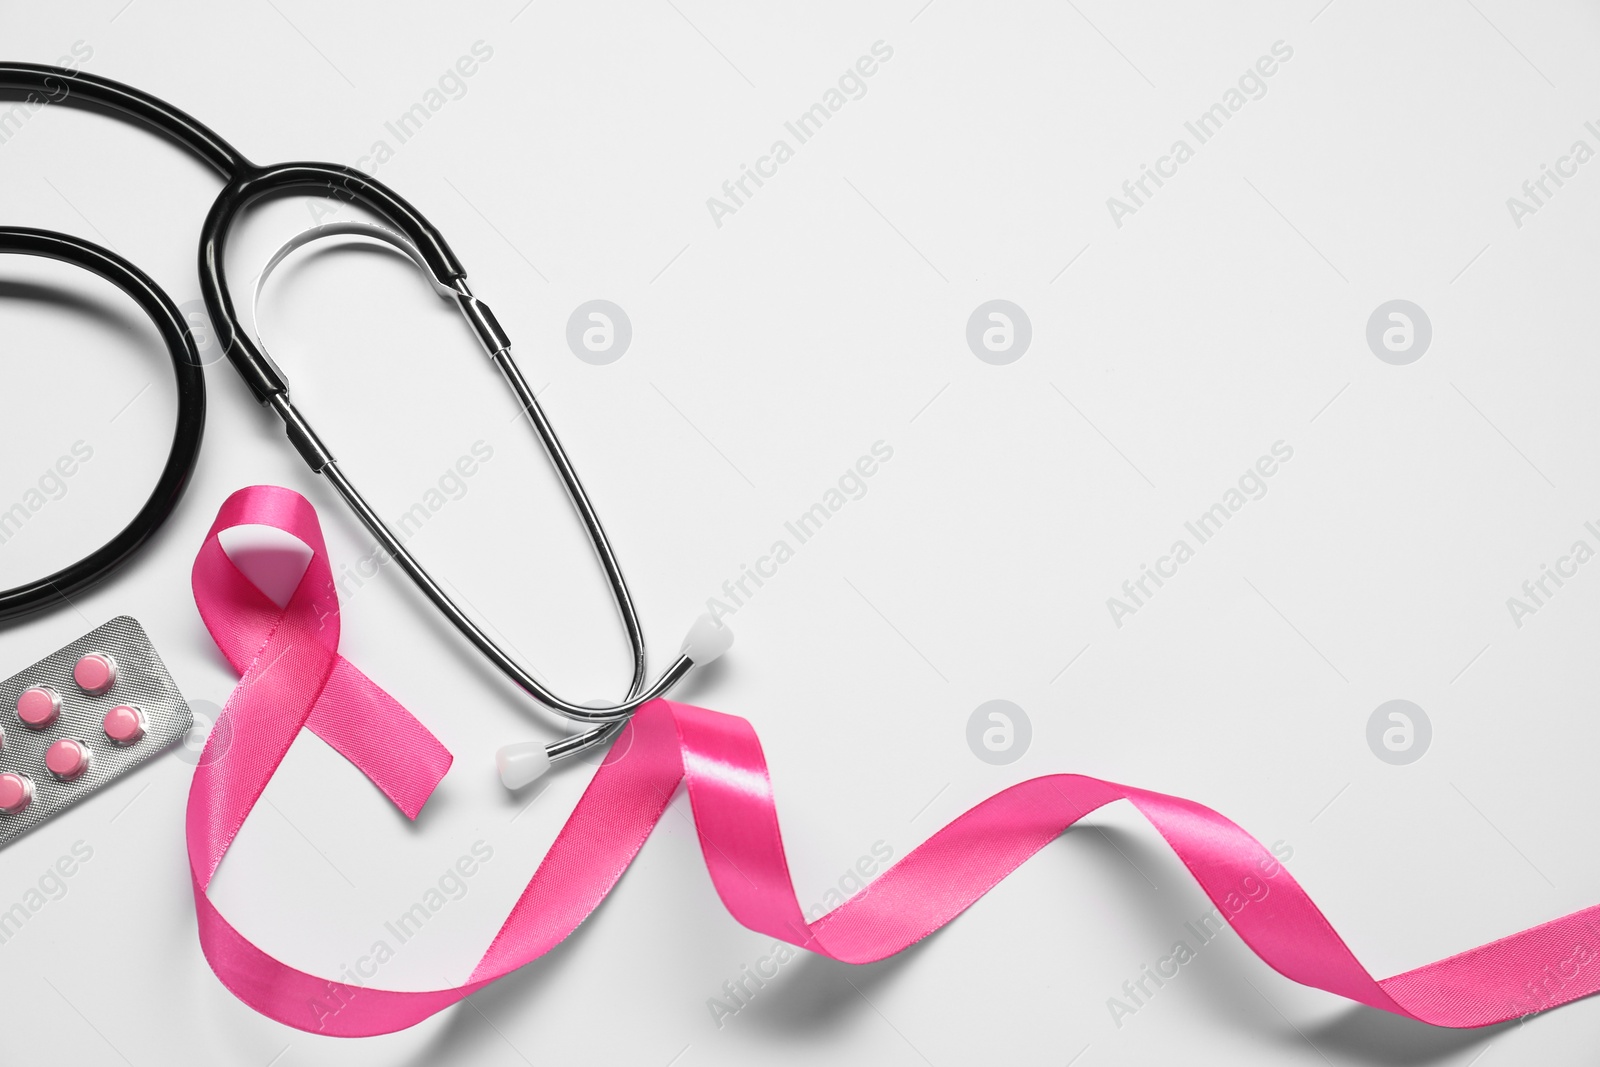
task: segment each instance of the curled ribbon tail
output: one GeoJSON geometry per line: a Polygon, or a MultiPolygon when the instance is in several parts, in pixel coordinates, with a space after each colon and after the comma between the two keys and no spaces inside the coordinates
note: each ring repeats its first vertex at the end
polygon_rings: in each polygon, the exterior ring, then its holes
{"type": "Polygon", "coordinates": [[[308,727],[337,749],[413,818],[450,766],[450,755],[422,724],[338,653],[337,597],[316,516],[304,498],[286,489],[253,486],[228,498],[195,563],[194,590],[203,620],[241,679],[222,714],[232,728],[228,751],[198,766],[188,799],[187,834],[201,945],[224,985],[257,1011],[302,1030],[347,1038],[387,1033],[413,1025],[547,952],[592,914],[627,869],[685,781],[703,857],[716,891],[734,919],[752,929],[833,959],[859,964],[891,956],[946,925],[1072,825],[1110,802],[1127,801],[1146,818],[1215,905],[1198,923],[1209,931],[1231,926],[1255,954],[1285,977],[1381,1010],[1439,1026],[1480,1027],[1555,1006],[1600,991],[1600,907],[1592,907],[1384,980],[1373,978],[1275,853],[1226,817],[1194,801],[1076,774],[1050,774],[1018,783],[972,806],[826,915],[806,916],[794,892],[767,764],[754,728],[741,718],[658,698],[640,708],[618,738],[466,983],[428,991],[395,991],[339,983],[291,967],[258,948],[229,924],[210,902],[205,890],[242,823],[300,730],[308,727]],[[312,561],[286,606],[273,605],[227,558],[216,537],[224,528],[254,523],[278,526],[312,547],[312,561]]]}

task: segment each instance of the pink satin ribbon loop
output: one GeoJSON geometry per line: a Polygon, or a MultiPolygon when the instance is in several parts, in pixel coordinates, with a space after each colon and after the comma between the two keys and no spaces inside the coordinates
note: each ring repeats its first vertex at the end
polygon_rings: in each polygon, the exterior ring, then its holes
{"type": "Polygon", "coordinates": [[[205,625],[241,678],[223,711],[230,728],[213,731],[191,786],[188,818],[192,832],[198,819],[205,832],[189,834],[191,858],[205,885],[302,726],[308,726],[361,770],[409,817],[414,818],[452,763],[450,753],[413,716],[338,654],[339,618],[337,594],[317,515],[308,500],[293,491],[274,487],[251,487],[234,493],[224,503],[197,556],[191,576],[196,602],[205,625]],[[244,575],[223,550],[219,537],[224,530],[245,525],[271,526],[293,535],[313,551],[289,603],[281,610],[244,575]],[[212,745],[226,743],[226,752],[212,751],[212,745]]]}
{"type": "Polygon", "coordinates": [[[1565,1003],[1600,990],[1600,907],[1590,908],[1382,981],[1372,978],[1297,882],[1263,845],[1218,812],[1185,799],[1073,774],[1048,775],[1014,785],[968,809],[834,911],[808,924],[793,891],[765,759],[753,728],[741,718],[658,699],[639,710],[613,748],[470,977],[463,986],[412,992],[349,986],[290,967],[257,948],[218,913],[204,891],[234,836],[299,730],[308,726],[336,747],[413,818],[449,766],[450,756],[416,720],[338,654],[338,606],[321,534],[309,502],[289,490],[253,486],[229,498],[195,562],[194,585],[203,620],[242,679],[224,710],[232,747],[197,768],[189,799],[187,831],[201,945],[222,982],[255,1010],[302,1030],[351,1037],[387,1033],[413,1025],[548,951],[574,930],[606,897],[663,814],[679,783],[686,781],[704,858],[716,890],[733,917],[751,929],[838,960],[862,964],[894,954],[945,925],[1080,818],[1117,799],[1133,803],[1182,861],[1217,908],[1203,923],[1230,924],[1254,953],[1286,977],[1389,1012],[1445,1027],[1482,1026],[1565,1003]],[[251,523],[283,528],[313,548],[312,562],[287,606],[279,610],[236,569],[216,539],[221,529],[251,523]],[[378,751],[373,739],[398,737],[391,751],[378,751]]]}

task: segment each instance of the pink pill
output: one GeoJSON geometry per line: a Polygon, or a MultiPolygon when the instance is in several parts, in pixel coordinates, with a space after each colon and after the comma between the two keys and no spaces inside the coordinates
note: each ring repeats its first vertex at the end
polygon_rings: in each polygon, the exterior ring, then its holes
{"type": "Polygon", "coordinates": [[[44,729],[56,721],[61,711],[61,696],[49,687],[39,686],[27,689],[18,697],[16,705],[18,717],[28,727],[35,730],[44,729]]]}
{"type": "Polygon", "coordinates": [[[124,704],[112,708],[105,715],[103,721],[104,732],[111,741],[121,746],[130,746],[141,740],[146,732],[146,721],[143,711],[138,706],[124,704]]]}
{"type": "Polygon", "coordinates": [[[84,656],[78,660],[73,670],[74,679],[78,686],[90,695],[100,695],[110,690],[116,681],[117,673],[116,663],[109,655],[101,653],[92,653],[84,656]]]}
{"type": "Polygon", "coordinates": [[[46,767],[53,776],[62,781],[71,781],[80,777],[87,771],[90,761],[90,752],[81,742],[71,739],[61,739],[51,744],[46,753],[45,759],[46,767]]]}
{"type": "Polygon", "coordinates": [[[7,772],[0,775],[0,815],[15,815],[25,810],[31,802],[33,795],[33,783],[28,777],[14,773],[7,772]]]}

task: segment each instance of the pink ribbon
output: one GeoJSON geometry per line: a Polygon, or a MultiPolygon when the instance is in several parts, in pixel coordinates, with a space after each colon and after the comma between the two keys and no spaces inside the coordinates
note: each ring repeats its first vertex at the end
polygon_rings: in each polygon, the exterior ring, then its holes
{"type": "Polygon", "coordinates": [[[298,1029],[351,1038],[391,1032],[413,1025],[549,951],[601,903],[656,825],[680,782],[686,780],[702,851],[718,894],[735,919],[751,929],[830,958],[860,964],[890,956],[945,925],[1080,818],[1115,800],[1128,800],[1150,821],[1247,945],[1271,967],[1295,981],[1422,1022],[1458,1028],[1488,1025],[1585,997],[1600,988],[1600,907],[1592,907],[1382,981],[1372,978],[1299,885],[1260,843],[1224,816],[1192,801],[1074,774],[1047,775],[1012,786],[966,811],[834,911],[808,924],[792,889],[765,759],[752,726],[743,719],[660,699],[640,709],[593,780],[478,965],[463,985],[430,991],[395,991],[339,983],[291,968],[248,941],[211,905],[205,890],[235,835],[300,729],[307,726],[346,756],[412,819],[450,766],[450,755],[412,716],[338,654],[338,603],[320,530],[310,502],[288,489],[251,486],[227,499],[192,571],[196,600],[207,628],[241,676],[207,748],[228,737],[228,752],[200,760],[188,799],[187,838],[202,949],[221,982],[255,1010],[298,1029]],[[311,562],[286,607],[278,609],[232,564],[216,539],[221,530],[248,523],[279,527],[312,547],[311,562]]]}

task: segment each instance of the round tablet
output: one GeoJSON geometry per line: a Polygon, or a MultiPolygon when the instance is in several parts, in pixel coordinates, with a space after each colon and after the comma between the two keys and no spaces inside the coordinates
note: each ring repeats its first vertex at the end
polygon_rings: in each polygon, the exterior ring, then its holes
{"type": "Polygon", "coordinates": [[[33,784],[31,779],[23,775],[7,772],[0,775],[0,815],[15,815],[25,810],[31,802],[33,795],[33,784]]]}
{"type": "Polygon", "coordinates": [[[17,699],[16,706],[18,717],[28,727],[35,730],[44,729],[56,721],[61,711],[61,696],[50,687],[38,686],[25,690],[17,699]]]}
{"type": "Polygon", "coordinates": [[[101,653],[90,653],[80,658],[75,665],[73,673],[74,679],[78,686],[90,695],[100,695],[110,690],[116,681],[117,673],[116,663],[111,656],[101,653]]]}
{"type": "Polygon", "coordinates": [[[146,720],[142,709],[134,705],[123,704],[111,708],[105,715],[103,721],[104,732],[109,739],[120,746],[130,746],[143,739],[147,728],[146,720]]]}
{"type": "Polygon", "coordinates": [[[46,767],[53,776],[62,781],[72,781],[82,776],[89,767],[90,753],[87,747],[77,740],[69,739],[60,739],[50,745],[46,753],[45,760],[46,767]]]}

